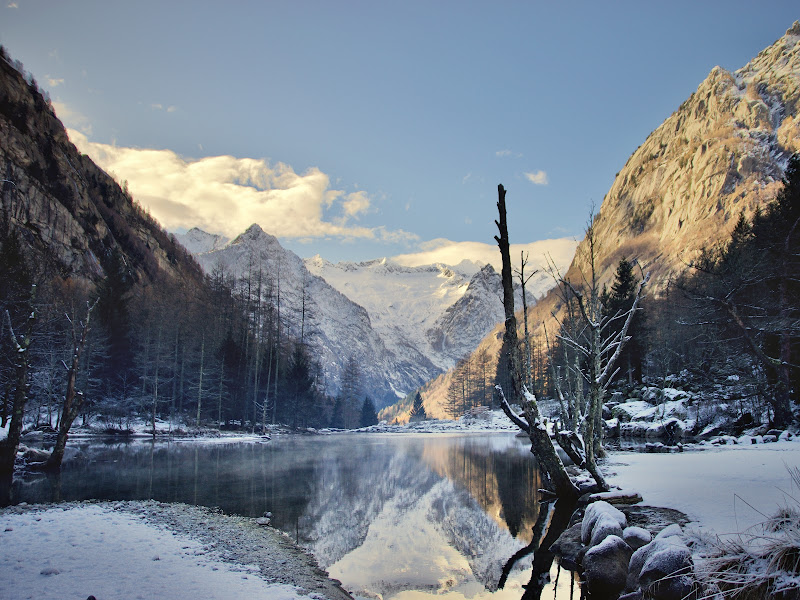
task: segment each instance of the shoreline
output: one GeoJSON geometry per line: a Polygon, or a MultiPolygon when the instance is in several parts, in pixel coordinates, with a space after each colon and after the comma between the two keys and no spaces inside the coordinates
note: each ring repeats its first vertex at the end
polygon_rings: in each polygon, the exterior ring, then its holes
{"type": "Polygon", "coordinates": [[[96,596],[99,600],[110,597],[147,597],[194,598],[199,591],[206,598],[229,598],[236,586],[243,593],[256,593],[266,598],[293,600],[310,596],[332,600],[353,600],[340,584],[319,567],[315,559],[283,533],[258,523],[257,519],[224,514],[219,511],[197,506],[149,501],[92,501],[10,506],[0,510],[0,565],[9,597],[29,597],[44,598],[96,596]],[[155,595],[148,595],[146,573],[152,573],[155,595]],[[88,576],[87,572],[98,571],[97,577],[88,576]],[[164,588],[170,585],[176,586],[172,592],[164,588]]]}

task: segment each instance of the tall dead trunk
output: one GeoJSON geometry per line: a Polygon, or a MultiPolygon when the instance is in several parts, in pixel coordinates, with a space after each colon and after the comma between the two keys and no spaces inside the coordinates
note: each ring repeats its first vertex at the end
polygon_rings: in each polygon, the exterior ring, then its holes
{"type": "Polygon", "coordinates": [[[36,319],[36,313],[34,305],[36,286],[32,285],[28,303],[28,312],[29,316],[26,322],[25,333],[21,339],[16,336],[11,325],[11,320],[9,312],[5,312],[12,343],[15,349],[15,390],[11,402],[11,417],[8,432],[6,439],[0,442],[0,476],[8,477],[12,475],[22,430],[25,407],[27,402],[28,377],[29,365],[29,348],[32,342],[33,327],[36,319]]]}
{"type": "Polygon", "coordinates": [[[201,346],[200,363],[198,387],[198,394],[195,426],[199,427],[200,423],[202,404],[204,361],[204,351],[205,345],[204,332],[201,339],[201,346]]]}
{"type": "Polygon", "coordinates": [[[69,432],[74,421],[80,411],[84,401],[83,393],[76,389],[76,383],[81,355],[85,348],[90,327],[90,316],[98,301],[91,305],[87,301],[87,310],[85,322],[79,324],[81,330],[79,335],[73,320],[67,317],[72,327],[72,342],[73,350],[71,363],[67,372],[67,387],[59,420],[59,424],[56,442],[46,465],[47,470],[56,471],[60,470],[62,463],[69,432]]]}
{"type": "MultiPolygon", "coordinates": [[[[526,424],[518,420],[513,421],[527,431],[531,444],[531,452],[535,455],[544,471],[555,493],[562,498],[577,498],[578,490],[570,479],[542,421],[536,399],[523,385],[517,335],[517,323],[514,308],[513,284],[505,199],[506,191],[502,185],[498,185],[498,203],[499,221],[495,221],[499,231],[499,237],[495,236],[502,256],[502,277],[505,321],[504,346],[504,355],[500,357],[507,364],[511,388],[509,394],[511,401],[523,407],[526,424]]],[[[504,397],[502,403],[509,417],[513,418],[504,397]]]]}

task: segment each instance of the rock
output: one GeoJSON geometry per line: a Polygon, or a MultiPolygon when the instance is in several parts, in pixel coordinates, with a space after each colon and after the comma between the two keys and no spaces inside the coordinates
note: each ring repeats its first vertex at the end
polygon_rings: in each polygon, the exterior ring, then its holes
{"type": "Polygon", "coordinates": [[[597,545],[589,549],[584,556],[583,565],[587,588],[592,597],[605,598],[615,598],[625,589],[628,573],[628,566],[631,556],[631,549],[620,536],[610,535],[597,545]]]}
{"type": "Polygon", "coordinates": [[[591,494],[588,499],[591,502],[595,502],[601,500],[613,505],[628,505],[642,503],[642,497],[638,492],[621,490],[617,491],[600,492],[591,494]]]}
{"type": "MultiPolygon", "coordinates": [[[[676,523],[665,528],[649,543],[634,551],[630,559],[627,586],[627,590],[632,591],[637,589],[641,584],[643,591],[647,588],[641,581],[641,574],[645,571],[644,567],[653,556],[665,551],[676,550],[681,556],[685,555],[691,557],[691,553],[685,543],[682,535],[682,531],[676,523]]],[[[650,565],[651,573],[650,578],[655,572],[655,567],[667,562],[668,555],[664,555],[658,562],[650,565]]],[[[655,580],[649,579],[648,585],[655,580]]]]}
{"type": "Polygon", "coordinates": [[[683,544],[683,538],[682,540],[683,532],[681,526],[676,523],[673,523],[663,529],[656,535],[656,539],[661,539],[674,536],[681,536],[681,541],[683,544]]]}
{"type": "Polygon", "coordinates": [[[593,547],[600,543],[606,538],[612,535],[622,538],[623,534],[623,529],[618,520],[608,515],[602,515],[596,520],[592,530],[590,539],[588,546],[593,547]]]}
{"type": "Polygon", "coordinates": [[[23,458],[28,462],[43,462],[47,460],[50,456],[50,452],[43,450],[32,448],[26,448],[23,453],[23,458]]]}
{"type": "Polygon", "coordinates": [[[623,513],[607,502],[603,501],[598,501],[589,505],[586,509],[582,524],[581,535],[581,539],[583,543],[587,544],[591,541],[595,524],[601,516],[605,516],[616,522],[620,530],[621,537],[621,531],[627,524],[627,519],[623,513]]]}
{"type": "Polygon", "coordinates": [[[267,517],[260,517],[256,519],[256,523],[260,526],[261,526],[265,527],[270,525],[271,523],[271,519],[267,517]]]}
{"type": "MultiPolygon", "coordinates": [[[[644,593],[655,600],[680,600],[687,596],[692,590],[692,579],[691,575],[693,564],[690,551],[686,546],[668,545],[668,546],[651,554],[645,563],[639,575],[639,584],[644,593]]],[[[664,538],[668,540],[675,538],[664,538]]]]}
{"type": "Polygon", "coordinates": [[[551,545],[550,550],[554,554],[559,557],[560,562],[563,567],[569,570],[576,570],[581,559],[584,546],[581,541],[581,523],[577,523],[564,531],[555,542],[551,545]]]}
{"type": "Polygon", "coordinates": [[[628,527],[623,530],[623,539],[634,551],[646,545],[652,541],[652,535],[644,528],[632,526],[634,527],[628,527]]]}
{"type": "Polygon", "coordinates": [[[764,443],[773,443],[778,441],[778,437],[774,435],[767,434],[762,437],[764,443]]]}

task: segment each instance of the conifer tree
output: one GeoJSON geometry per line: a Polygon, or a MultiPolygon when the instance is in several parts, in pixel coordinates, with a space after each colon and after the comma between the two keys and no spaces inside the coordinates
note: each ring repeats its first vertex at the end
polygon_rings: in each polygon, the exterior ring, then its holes
{"type": "Polygon", "coordinates": [[[373,401],[367,396],[366,396],[361,408],[360,423],[360,427],[367,427],[378,424],[379,420],[377,414],[373,401]]]}
{"type": "Polygon", "coordinates": [[[422,397],[419,391],[417,391],[414,400],[410,416],[410,421],[426,420],[427,416],[422,397]]]}

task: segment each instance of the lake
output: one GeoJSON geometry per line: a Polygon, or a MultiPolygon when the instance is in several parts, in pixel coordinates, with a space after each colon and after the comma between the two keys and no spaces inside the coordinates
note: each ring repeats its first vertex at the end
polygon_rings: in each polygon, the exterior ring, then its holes
{"type": "MultiPolygon", "coordinates": [[[[530,543],[538,514],[536,490],[540,487],[539,472],[527,442],[509,433],[485,434],[339,434],[324,436],[284,435],[265,443],[143,442],[75,442],[80,455],[65,464],[60,478],[42,476],[14,482],[13,501],[42,502],[94,499],[113,500],[151,499],[218,507],[227,513],[256,517],[271,511],[274,524],[315,555],[320,565],[357,595],[398,599],[445,593],[458,597],[520,598],[531,575],[529,557],[518,563],[503,591],[495,591],[504,565],[512,555],[530,543]]],[[[569,589],[570,573],[561,572],[560,585],[569,589]]]]}

